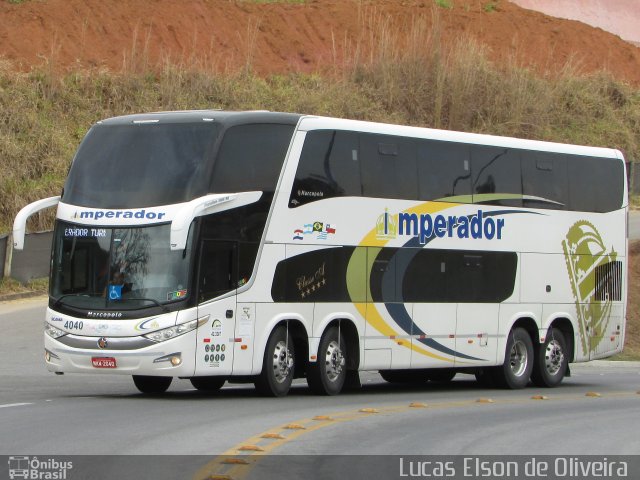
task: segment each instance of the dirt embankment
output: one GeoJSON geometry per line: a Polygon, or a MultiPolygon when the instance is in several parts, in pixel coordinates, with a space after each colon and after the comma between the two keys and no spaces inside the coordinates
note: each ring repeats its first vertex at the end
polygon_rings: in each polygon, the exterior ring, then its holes
{"type": "Polygon", "coordinates": [[[366,59],[368,51],[387,35],[395,38],[409,33],[417,21],[436,31],[444,45],[466,35],[487,46],[490,58],[499,62],[512,61],[532,67],[541,73],[558,72],[569,60],[585,73],[603,69],[610,70],[615,76],[640,86],[640,49],[607,32],[575,21],[560,19],[522,8],[505,0],[456,0],[452,9],[437,7],[433,0],[310,0],[302,4],[266,3],[237,0],[39,0],[15,4],[0,0],[0,57],[10,61],[14,68],[25,70],[44,63],[58,70],[104,68],[114,71],[157,68],[167,61],[216,71],[235,70],[249,65],[257,73],[311,72],[353,63],[355,57],[366,59]]]}

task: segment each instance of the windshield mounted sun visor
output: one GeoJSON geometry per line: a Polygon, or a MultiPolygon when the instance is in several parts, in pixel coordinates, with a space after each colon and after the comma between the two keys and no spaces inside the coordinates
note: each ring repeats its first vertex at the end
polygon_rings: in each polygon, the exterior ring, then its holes
{"type": "Polygon", "coordinates": [[[262,191],[253,191],[251,192],[245,192],[229,194],[213,194],[204,196],[193,200],[185,204],[175,215],[171,224],[170,241],[171,250],[181,250],[185,248],[190,226],[193,220],[197,217],[232,209],[254,203],[259,200],[262,195],[262,191]]]}
{"type": "Polygon", "coordinates": [[[14,221],[13,230],[13,248],[16,250],[23,250],[26,230],[26,224],[29,217],[35,213],[48,208],[58,205],[61,197],[59,196],[55,196],[36,201],[22,208],[16,216],[14,221]]]}

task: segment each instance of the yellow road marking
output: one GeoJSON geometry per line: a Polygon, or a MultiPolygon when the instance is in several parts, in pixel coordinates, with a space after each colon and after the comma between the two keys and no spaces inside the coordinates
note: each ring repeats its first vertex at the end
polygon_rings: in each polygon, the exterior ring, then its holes
{"type": "MultiPolygon", "coordinates": [[[[542,395],[535,395],[531,397],[517,397],[500,399],[496,400],[485,398],[425,404],[419,402],[378,408],[365,408],[333,413],[329,415],[319,415],[297,421],[273,428],[249,438],[216,457],[197,471],[193,478],[195,480],[224,479],[240,480],[246,477],[261,458],[276,449],[302,436],[325,427],[356,420],[366,419],[375,416],[382,416],[412,411],[416,413],[425,410],[467,407],[481,403],[504,404],[512,405],[526,403],[541,397],[551,401],[584,400],[586,394],[577,394],[560,395],[551,399],[542,395]]],[[[623,392],[608,392],[605,397],[622,397],[635,396],[637,392],[623,392]]]]}

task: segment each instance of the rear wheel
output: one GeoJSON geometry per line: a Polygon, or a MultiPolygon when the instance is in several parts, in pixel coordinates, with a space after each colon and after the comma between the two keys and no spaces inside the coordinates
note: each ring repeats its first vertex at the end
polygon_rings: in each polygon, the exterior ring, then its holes
{"type": "Polygon", "coordinates": [[[566,373],[568,365],[568,355],[565,338],[562,332],[559,329],[553,328],[548,333],[545,342],[541,344],[536,354],[535,363],[532,374],[532,379],[535,385],[542,387],[554,387],[560,384],[566,373]]]}
{"type": "Polygon", "coordinates": [[[532,340],[525,329],[517,327],[510,332],[507,342],[505,356],[505,360],[502,366],[494,370],[494,378],[497,384],[503,388],[516,389],[520,389],[526,387],[530,379],[534,361],[534,356],[532,340]]]}
{"type": "Polygon", "coordinates": [[[165,392],[169,387],[172,381],[172,377],[152,376],[145,376],[133,375],[133,382],[139,391],[146,394],[160,394],[165,392]]]}
{"type": "Polygon", "coordinates": [[[210,393],[218,391],[224,384],[226,380],[224,377],[212,376],[207,376],[205,377],[194,377],[190,379],[191,383],[197,390],[210,393]]]}
{"type": "Polygon", "coordinates": [[[294,346],[293,341],[286,328],[281,326],[276,328],[272,333],[268,340],[264,355],[262,372],[254,383],[256,388],[261,395],[279,397],[287,395],[293,379],[294,371],[294,346]]]}
{"type": "Polygon", "coordinates": [[[330,327],[323,335],[320,342],[318,350],[317,361],[309,364],[307,374],[307,381],[310,388],[314,393],[321,395],[336,395],[340,393],[344,385],[347,373],[346,364],[346,346],[344,338],[337,327],[330,327]]]}

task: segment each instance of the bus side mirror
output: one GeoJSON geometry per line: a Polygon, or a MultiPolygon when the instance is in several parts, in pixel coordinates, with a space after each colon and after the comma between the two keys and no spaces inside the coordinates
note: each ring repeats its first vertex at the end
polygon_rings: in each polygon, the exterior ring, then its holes
{"type": "Polygon", "coordinates": [[[23,250],[26,230],[26,223],[29,217],[35,213],[41,210],[55,206],[59,203],[61,196],[55,196],[36,201],[22,208],[16,216],[14,221],[13,230],[13,248],[17,250],[23,250]]]}
{"type": "Polygon", "coordinates": [[[198,216],[202,216],[235,208],[253,203],[259,200],[262,195],[261,191],[255,191],[251,192],[244,192],[229,194],[212,194],[197,198],[185,204],[176,214],[171,224],[170,239],[170,247],[173,252],[185,249],[190,226],[193,220],[198,216]]]}

